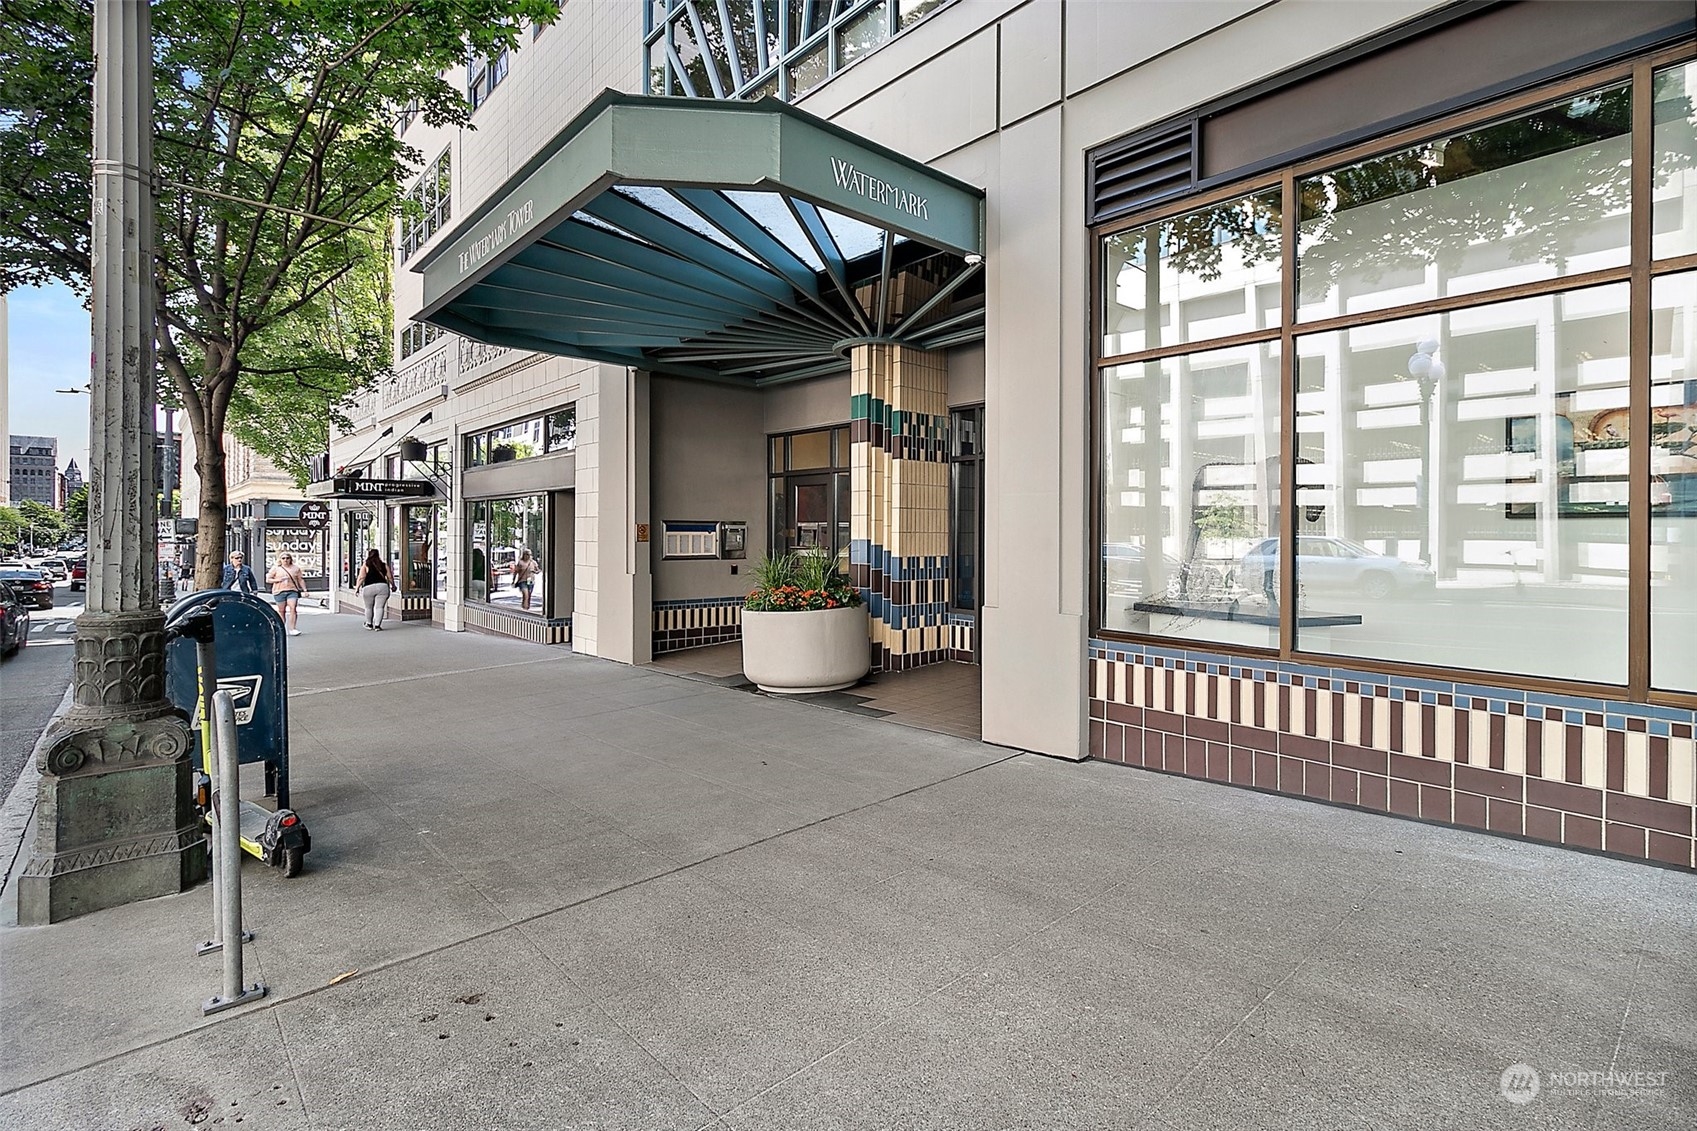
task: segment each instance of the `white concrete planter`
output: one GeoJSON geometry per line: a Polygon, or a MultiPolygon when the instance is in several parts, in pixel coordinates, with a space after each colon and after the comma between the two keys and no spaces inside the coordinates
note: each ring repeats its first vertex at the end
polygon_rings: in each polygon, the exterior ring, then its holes
{"type": "Polygon", "coordinates": [[[742,618],[743,667],[745,676],[764,691],[781,694],[803,694],[837,690],[853,686],[870,668],[869,614],[866,605],[827,610],[766,612],[743,611],[742,618]]]}

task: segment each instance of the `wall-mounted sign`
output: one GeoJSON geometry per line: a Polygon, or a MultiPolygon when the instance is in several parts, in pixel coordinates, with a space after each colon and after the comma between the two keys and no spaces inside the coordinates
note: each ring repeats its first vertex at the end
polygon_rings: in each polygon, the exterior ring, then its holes
{"type": "Polygon", "coordinates": [[[320,502],[313,501],[302,504],[299,510],[299,520],[310,529],[317,530],[327,529],[330,522],[330,510],[326,505],[320,502]]]}
{"type": "Polygon", "coordinates": [[[527,199],[521,204],[509,211],[493,226],[485,231],[458,255],[458,271],[463,275],[490,255],[504,247],[511,239],[529,226],[533,220],[535,213],[533,200],[527,199]]]}
{"type": "Polygon", "coordinates": [[[638,523],[636,526],[636,541],[639,543],[647,543],[650,539],[650,525],[647,523],[638,523]]]}
{"type": "Polygon", "coordinates": [[[848,161],[832,156],[830,160],[833,177],[838,187],[877,203],[925,220],[930,220],[927,199],[897,185],[864,172],[848,161]]]}
{"type": "Polygon", "coordinates": [[[427,481],[398,479],[340,477],[334,480],[332,496],[342,498],[370,499],[431,497],[436,493],[433,485],[427,481]]]}

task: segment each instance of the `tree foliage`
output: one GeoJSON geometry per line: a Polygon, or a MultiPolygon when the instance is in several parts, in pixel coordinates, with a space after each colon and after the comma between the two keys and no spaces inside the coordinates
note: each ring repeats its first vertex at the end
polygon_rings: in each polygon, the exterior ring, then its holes
{"type": "Polygon", "coordinates": [[[87,484],[81,486],[66,499],[64,510],[64,516],[68,529],[75,531],[85,531],[87,524],[87,513],[88,491],[87,484]]]}
{"type": "MultiPolygon", "coordinates": [[[[157,206],[155,282],[159,307],[158,345],[165,401],[183,409],[194,433],[201,490],[198,578],[214,585],[222,555],[226,504],[223,433],[231,427],[288,467],[299,463],[300,429],[281,423],[303,409],[321,413],[387,368],[388,319],[364,306],[374,277],[387,277],[384,242],[405,177],[421,163],[392,128],[398,109],[412,107],[432,124],[464,124],[470,113],[456,81],[467,55],[519,46],[522,21],[550,22],[558,0],[155,0],[153,8],[157,206]]],[[[0,0],[0,291],[57,278],[86,291],[89,275],[92,0],[0,0]]]]}

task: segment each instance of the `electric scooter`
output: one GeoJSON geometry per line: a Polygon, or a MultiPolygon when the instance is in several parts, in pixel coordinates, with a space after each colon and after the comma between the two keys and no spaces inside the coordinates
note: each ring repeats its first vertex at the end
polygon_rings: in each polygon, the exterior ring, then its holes
{"type": "MultiPolygon", "coordinates": [[[[216,651],[214,641],[214,600],[189,612],[166,630],[167,642],[182,635],[196,644],[198,707],[198,724],[202,754],[201,765],[194,775],[194,798],[204,820],[209,820],[212,802],[212,695],[216,688],[216,651]]],[[[270,866],[281,868],[286,879],[299,875],[304,865],[304,857],[311,845],[310,834],[298,814],[287,808],[272,810],[245,799],[240,802],[239,840],[242,850],[270,866]]]]}

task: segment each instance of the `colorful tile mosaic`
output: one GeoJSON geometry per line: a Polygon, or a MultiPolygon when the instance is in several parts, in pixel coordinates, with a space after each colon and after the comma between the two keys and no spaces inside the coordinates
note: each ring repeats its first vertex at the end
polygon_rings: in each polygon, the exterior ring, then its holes
{"type": "Polygon", "coordinates": [[[1090,743],[1095,758],[1693,869],[1697,820],[1697,711],[1603,699],[1554,695],[1476,684],[1412,678],[1113,642],[1091,642],[1090,743]]]}
{"type": "Polygon", "coordinates": [[[897,671],[954,658],[949,612],[948,443],[945,358],[941,353],[888,345],[865,345],[854,349],[850,432],[852,505],[850,575],[870,605],[874,670],[897,671]]]}

